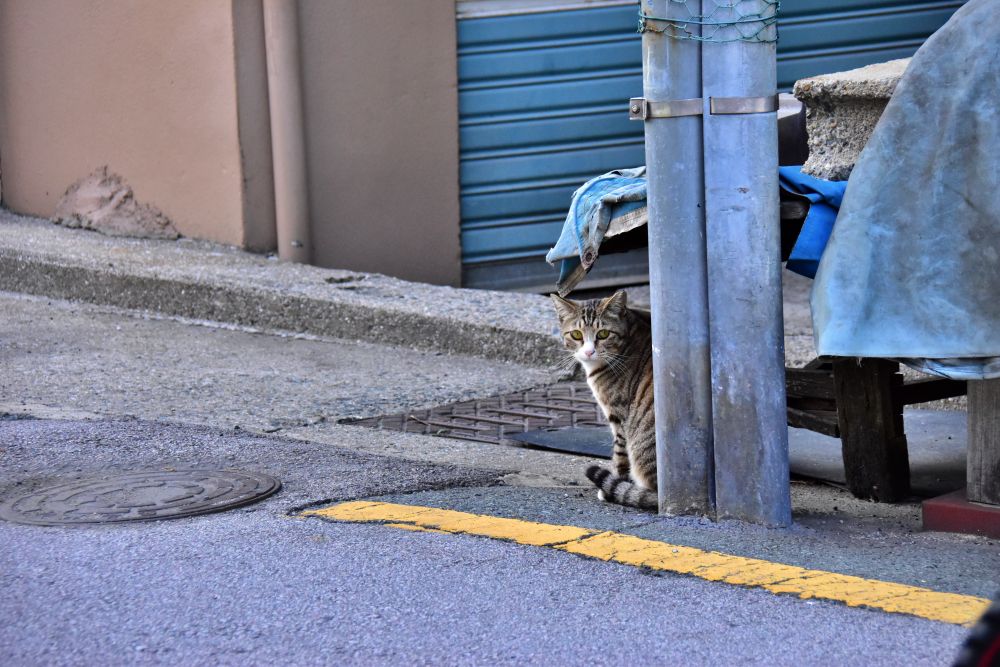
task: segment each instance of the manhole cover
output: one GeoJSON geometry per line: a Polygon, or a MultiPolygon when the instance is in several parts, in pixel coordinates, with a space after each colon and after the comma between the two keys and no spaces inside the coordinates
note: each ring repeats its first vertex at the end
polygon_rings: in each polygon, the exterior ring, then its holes
{"type": "Polygon", "coordinates": [[[13,522],[47,526],[81,524],[97,524],[179,518],[222,511],[260,500],[276,492],[281,486],[277,479],[260,473],[229,470],[197,470],[134,472],[94,479],[82,480],[41,489],[0,505],[0,518],[13,522]]]}

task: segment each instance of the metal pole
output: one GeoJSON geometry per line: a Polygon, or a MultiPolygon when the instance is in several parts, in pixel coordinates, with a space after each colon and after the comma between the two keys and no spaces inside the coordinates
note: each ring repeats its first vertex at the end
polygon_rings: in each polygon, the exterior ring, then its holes
{"type": "MultiPolygon", "coordinates": [[[[731,113],[709,113],[710,98],[765,98],[776,94],[775,25],[769,25],[758,41],[742,41],[736,31],[749,25],[743,22],[718,31],[713,39],[734,41],[705,41],[702,46],[703,95],[706,99],[704,132],[707,247],[708,253],[715,474],[717,516],[780,526],[791,522],[785,395],[777,167],[777,121],[775,112],[732,113],[740,105],[719,103],[731,113]]],[[[745,13],[777,8],[774,3],[761,0],[740,2],[703,0],[701,13],[715,21],[736,21],[735,4],[745,13]]]]}
{"type": "Polygon", "coordinates": [[[278,251],[280,259],[306,263],[311,262],[308,198],[299,55],[297,0],[264,0],[265,46],[268,78],[278,251]]]}
{"type": "MultiPolygon", "coordinates": [[[[659,508],[663,514],[709,514],[713,513],[712,430],[704,216],[703,212],[702,121],[698,115],[645,120],[645,144],[648,184],[650,301],[652,318],[654,389],[659,508]]],[[[646,101],[668,101],[701,98],[701,49],[698,40],[671,38],[674,27],[661,21],[657,29],[643,31],[643,88],[646,101]]],[[[646,16],[688,18],[686,6],[670,0],[642,0],[641,9],[646,16]]]]}

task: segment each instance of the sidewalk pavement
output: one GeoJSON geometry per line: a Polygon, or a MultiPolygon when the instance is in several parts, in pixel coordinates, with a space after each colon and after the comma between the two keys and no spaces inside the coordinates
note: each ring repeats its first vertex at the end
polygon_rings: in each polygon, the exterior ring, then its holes
{"type": "MultiPolygon", "coordinates": [[[[46,296],[237,325],[434,350],[537,365],[554,363],[560,350],[551,342],[555,327],[550,301],[535,294],[461,289],[408,282],[381,275],[327,269],[283,262],[220,245],[186,239],[167,241],[107,237],[96,233],[62,228],[44,220],[20,216],[0,208],[0,290],[46,296]]],[[[810,281],[785,271],[785,341],[787,366],[801,366],[815,356],[808,302],[810,281]]],[[[648,308],[648,287],[629,289],[635,303],[648,308]]],[[[553,287],[558,274],[553,269],[553,287]]]]}
{"type": "Polygon", "coordinates": [[[538,295],[460,289],[408,282],[381,275],[327,269],[291,263],[221,245],[187,239],[164,241],[113,237],[55,226],[50,221],[18,216],[0,208],[0,290],[107,305],[174,316],[276,330],[379,343],[523,363],[546,364],[555,361],[558,351],[551,342],[555,328],[550,301],[538,295]]]}

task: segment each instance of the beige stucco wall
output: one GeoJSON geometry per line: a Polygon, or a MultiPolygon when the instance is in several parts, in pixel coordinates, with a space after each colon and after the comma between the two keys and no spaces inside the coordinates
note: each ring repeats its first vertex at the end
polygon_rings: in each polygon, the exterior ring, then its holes
{"type": "MultiPolygon", "coordinates": [[[[0,0],[0,166],[3,205],[20,212],[49,217],[66,187],[105,163],[133,186],[137,200],[161,209],[184,235],[266,250],[275,246],[274,197],[261,0],[0,0]]],[[[384,273],[408,279],[457,285],[461,278],[459,238],[457,80],[454,0],[300,0],[300,34],[311,231],[317,265],[384,273]]]]}
{"type": "Polygon", "coordinates": [[[299,4],[306,135],[313,245],[317,264],[350,269],[382,272],[413,280],[458,285],[461,275],[459,236],[457,74],[454,0],[304,0],[299,4]]]}
{"type": "MultiPolygon", "coordinates": [[[[65,188],[103,163],[126,179],[140,202],[152,204],[168,215],[182,234],[230,243],[266,246],[274,232],[268,228],[266,197],[270,179],[268,145],[260,149],[262,123],[253,114],[266,113],[266,102],[247,105],[242,121],[245,137],[252,137],[247,184],[241,159],[233,0],[0,0],[0,152],[4,204],[15,211],[49,217],[65,188]],[[246,212],[245,188],[263,205],[246,212]]],[[[241,52],[245,79],[260,81],[255,71],[264,56],[251,46],[241,52]]],[[[247,97],[261,96],[248,85],[247,97]]]]}

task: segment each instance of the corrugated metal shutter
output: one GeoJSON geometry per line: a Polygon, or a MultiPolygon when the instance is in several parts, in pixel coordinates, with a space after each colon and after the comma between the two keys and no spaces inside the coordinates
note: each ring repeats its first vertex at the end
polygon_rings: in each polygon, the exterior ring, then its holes
{"type": "MultiPolygon", "coordinates": [[[[636,5],[616,6],[460,20],[458,24],[458,59],[462,226],[462,257],[466,284],[471,287],[518,283],[502,265],[525,262],[523,284],[542,284],[554,275],[540,259],[558,235],[572,191],[590,177],[612,169],[639,165],[644,162],[642,126],[628,121],[624,106],[628,98],[641,93],[641,50],[636,5]]],[[[779,24],[778,86],[787,89],[799,78],[825,72],[839,71],[909,55],[963,3],[959,0],[932,2],[841,0],[785,0],[779,24]]]]}
{"type": "Polygon", "coordinates": [[[868,0],[784,0],[779,19],[778,67],[778,86],[789,90],[796,80],[817,74],[849,70],[869,64],[911,56],[927,37],[945,23],[964,0],[932,1],[883,0],[879,3],[868,0]]]}

